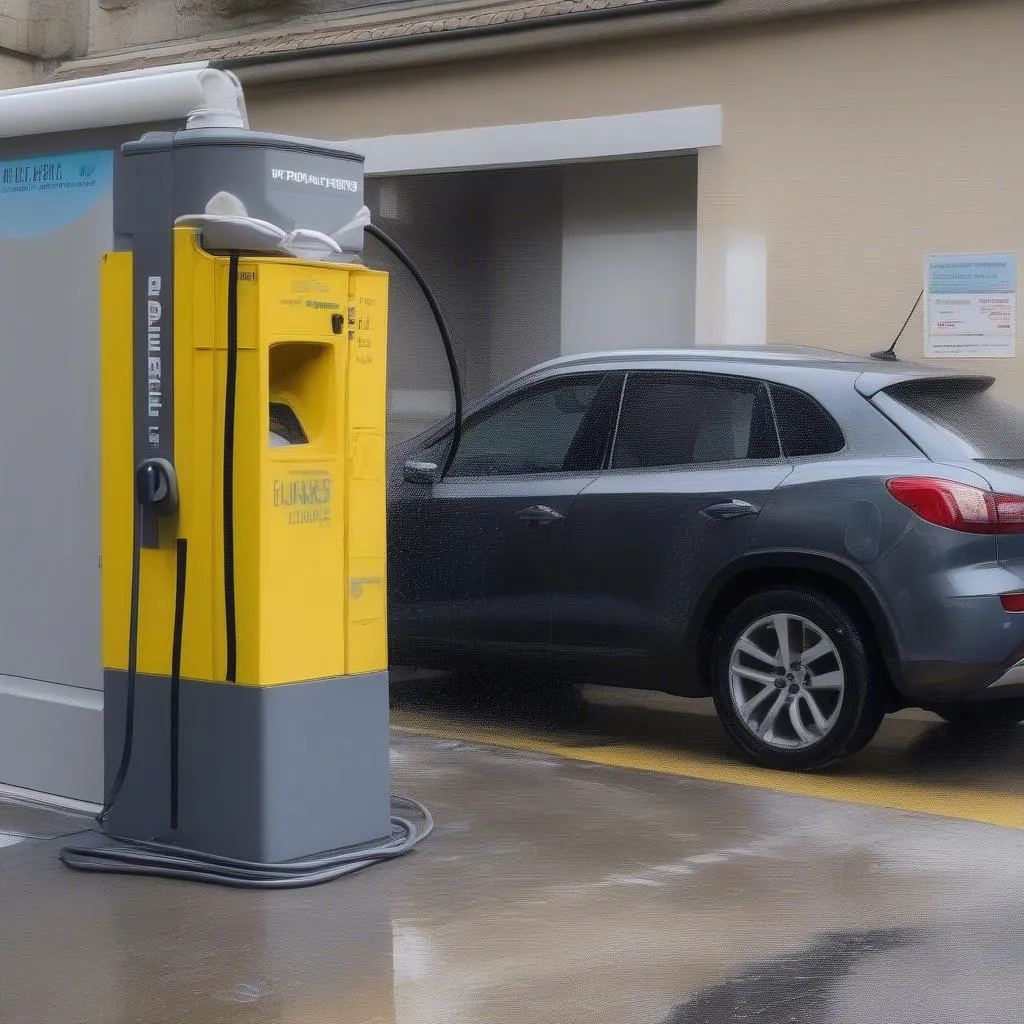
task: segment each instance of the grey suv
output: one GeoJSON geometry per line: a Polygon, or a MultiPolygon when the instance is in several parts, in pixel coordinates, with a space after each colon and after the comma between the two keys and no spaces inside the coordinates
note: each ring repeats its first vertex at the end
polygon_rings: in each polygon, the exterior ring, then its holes
{"type": "Polygon", "coordinates": [[[908,706],[928,707],[951,722],[984,727],[1024,719],[1024,415],[989,395],[992,380],[903,363],[861,359],[813,349],[693,350],[598,353],[555,360],[517,377],[469,410],[462,444],[449,476],[437,481],[452,430],[450,421],[398,447],[388,474],[392,663],[450,669],[501,663],[513,671],[713,697],[724,727],[747,757],[776,768],[813,769],[850,754],[869,742],[886,713],[908,706]]]}

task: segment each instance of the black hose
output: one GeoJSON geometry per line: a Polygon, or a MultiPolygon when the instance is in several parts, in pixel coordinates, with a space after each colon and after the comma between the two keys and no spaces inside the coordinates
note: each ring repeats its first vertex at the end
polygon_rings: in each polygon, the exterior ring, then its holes
{"type": "Polygon", "coordinates": [[[234,523],[233,518],[234,480],[235,416],[238,346],[238,275],[239,253],[235,251],[230,253],[229,266],[227,325],[227,360],[224,415],[223,460],[223,547],[225,623],[226,633],[226,682],[233,683],[237,682],[237,635],[234,566],[234,523]]]}
{"type": "Polygon", "coordinates": [[[170,781],[170,826],[173,831],[178,828],[179,796],[180,693],[181,662],[187,575],[187,539],[182,538],[177,540],[176,553],[176,581],[175,604],[171,665],[170,781]]]}
{"type": "Polygon", "coordinates": [[[365,231],[380,242],[401,262],[414,278],[427,301],[438,327],[444,347],[449,367],[454,394],[454,418],[451,443],[444,463],[440,471],[439,479],[444,479],[450,470],[461,442],[463,423],[463,398],[461,378],[450,334],[439,305],[431,289],[411,259],[401,246],[376,225],[371,223],[365,225],[365,231]]]}
{"type": "Polygon", "coordinates": [[[138,641],[140,572],[143,508],[141,504],[136,507],[133,529],[131,583],[125,719],[120,762],[102,808],[95,818],[102,826],[121,792],[132,756],[134,733],[134,720],[138,651],[138,641]]]}
{"type": "Polygon", "coordinates": [[[320,857],[276,863],[256,862],[225,857],[158,842],[148,842],[110,837],[118,847],[74,845],[64,846],[59,855],[62,863],[73,869],[98,873],[130,874],[191,881],[244,889],[293,889],[324,883],[405,854],[430,834],[434,826],[430,812],[418,802],[408,798],[392,796],[392,837],[385,842],[374,846],[361,846],[320,857]],[[417,811],[422,822],[414,822],[406,815],[409,810],[417,811]]]}

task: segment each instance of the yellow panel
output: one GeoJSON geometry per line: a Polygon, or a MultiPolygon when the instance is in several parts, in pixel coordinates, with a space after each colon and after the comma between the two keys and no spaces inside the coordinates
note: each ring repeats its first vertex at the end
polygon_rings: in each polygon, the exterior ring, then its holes
{"type": "Polygon", "coordinates": [[[348,481],[346,514],[348,522],[347,554],[348,598],[346,671],[352,674],[384,670],[387,666],[385,429],[386,419],[388,277],[383,273],[363,270],[352,273],[348,317],[348,366],[347,469],[348,481]]]}
{"type": "Polygon", "coordinates": [[[348,268],[283,261],[262,263],[259,269],[261,383],[259,445],[262,484],[258,501],[262,509],[260,561],[260,648],[258,683],[265,685],[344,674],[344,469],[342,445],[344,402],[341,386],[345,370],[343,339],[332,330],[332,317],[342,309],[347,294],[348,268]],[[271,448],[269,444],[269,401],[285,402],[296,414],[310,442],[304,445],[271,448]]]}
{"type": "MultiPolygon", "coordinates": [[[[386,668],[386,563],[384,430],[386,401],[387,275],[362,268],[269,258],[241,258],[239,265],[234,470],[235,595],[237,626],[237,683],[244,685],[275,685],[386,668]],[[285,402],[298,417],[310,443],[285,448],[269,446],[270,402],[285,402]]],[[[176,571],[174,542],[180,536],[189,544],[182,659],[184,678],[223,681],[227,667],[224,598],[223,490],[224,401],[227,372],[228,259],[201,251],[194,230],[176,229],[174,243],[175,460],[181,497],[180,515],[165,524],[160,550],[143,552],[139,634],[140,672],[166,676],[170,669],[176,571]]],[[[126,666],[133,495],[131,315],[131,256],[113,253],[105,258],[103,274],[103,441],[104,663],[109,669],[126,666]]]]}
{"type": "Polygon", "coordinates": [[[181,496],[179,535],[188,542],[187,584],[182,653],[182,673],[185,678],[204,680],[224,678],[217,674],[215,654],[223,645],[222,598],[218,600],[220,576],[215,577],[214,507],[220,491],[215,479],[218,437],[222,428],[222,391],[218,390],[213,349],[216,326],[226,317],[224,299],[219,289],[222,260],[216,260],[196,247],[194,233],[187,230],[175,231],[175,460],[181,496]]]}

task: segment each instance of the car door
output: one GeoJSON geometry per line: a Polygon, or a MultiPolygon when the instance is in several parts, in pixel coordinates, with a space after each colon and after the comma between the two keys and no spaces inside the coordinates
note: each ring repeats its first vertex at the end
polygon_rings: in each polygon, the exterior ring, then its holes
{"type": "MultiPolygon", "coordinates": [[[[550,642],[551,601],[569,508],[578,493],[594,480],[609,450],[619,387],[606,372],[562,374],[524,387],[486,406],[467,420],[459,450],[448,477],[436,484],[403,483],[390,504],[393,562],[392,617],[399,647],[416,650],[428,660],[476,656],[501,649],[522,653],[547,649],[550,642]]],[[[450,438],[446,434],[412,456],[414,461],[442,464],[450,438]]]]}
{"type": "Polygon", "coordinates": [[[791,470],[780,456],[779,440],[766,385],[754,379],[688,371],[630,371],[626,378],[619,417],[608,466],[577,498],[566,532],[564,557],[553,605],[553,644],[564,653],[584,649],[605,654],[647,659],[676,658],[701,593],[720,570],[742,554],[761,506],[791,470]]]}

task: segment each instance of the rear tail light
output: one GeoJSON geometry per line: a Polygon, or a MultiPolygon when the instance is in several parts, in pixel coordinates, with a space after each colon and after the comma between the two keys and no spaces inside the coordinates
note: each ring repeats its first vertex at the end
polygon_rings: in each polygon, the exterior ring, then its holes
{"type": "Polygon", "coordinates": [[[1017,592],[1015,593],[1003,594],[1000,599],[1003,609],[1007,612],[1013,612],[1017,613],[1024,612],[1024,593],[1017,592]]]}
{"type": "Polygon", "coordinates": [[[1024,496],[999,494],[956,482],[935,478],[912,478],[891,479],[887,483],[887,488],[894,498],[924,520],[935,525],[960,532],[979,534],[1001,534],[1024,533],[1024,496]]]}

